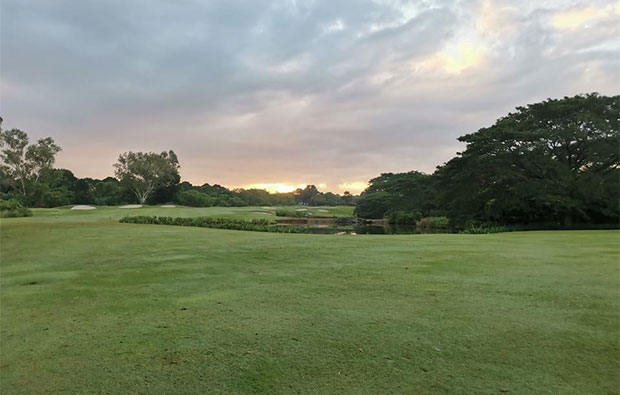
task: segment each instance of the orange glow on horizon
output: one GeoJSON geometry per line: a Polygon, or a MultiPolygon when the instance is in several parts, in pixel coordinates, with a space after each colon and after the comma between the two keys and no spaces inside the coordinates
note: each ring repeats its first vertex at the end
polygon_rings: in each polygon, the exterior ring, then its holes
{"type": "MultiPolygon", "coordinates": [[[[240,187],[244,189],[260,189],[265,190],[270,193],[286,193],[293,192],[297,189],[304,189],[307,185],[311,185],[311,183],[304,184],[282,183],[254,183],[240,187]]],[[[364,190],[368,186],[368,182],[354,181],[352,182],[345,182],[338,185],[338,189],[336,190],[328,188],[326,183],[314,184],[319,191],[324,192],[342,193],[347,190],[353,194],[358,194],[364,190]]]]}
{"type": "Polygon", "coordinates": [[[286,193],[295,191],[298,187],[302,189],[305,188],[307,184],[298,184],[298,185],[283,183],[257,183],[248,185],[247,185],[242,188],[247,189],[262,189],[267,191],[271,193],[286,193]]]}

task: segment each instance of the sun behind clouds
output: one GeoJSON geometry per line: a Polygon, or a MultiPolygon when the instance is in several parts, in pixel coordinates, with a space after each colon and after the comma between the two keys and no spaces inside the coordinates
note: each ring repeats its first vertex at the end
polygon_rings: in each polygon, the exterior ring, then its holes
{"type": "Polygon", "coordinates": [[[282,183],[256,183],[254,184],[250,184],[243,187],[245,189],[262,189],[266,190],[271,193],[285,193],[292,192],[299,188],[305,188],[306,184],[298,184],[298,185],[282,183]]]}

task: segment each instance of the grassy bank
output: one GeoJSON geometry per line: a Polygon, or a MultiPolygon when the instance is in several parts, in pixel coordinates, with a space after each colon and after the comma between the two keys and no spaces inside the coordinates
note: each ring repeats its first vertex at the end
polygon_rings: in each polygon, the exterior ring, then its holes
{"type": "Polygon", "coordinates": [[[252,214],[257,208],[174,208],[108,209],[81,212],[66,210],[36,210],[33,218],[1,219],[1,327],[0,390],[8,394],[77,393],[138,393],[142,394],[201,393],[338,393],[342,394],[427,393],[605,394],[618,392],[619,346],[618,231],[526,232],[486,235],[350,236],[275,234],[167,226],[118,224],[117,218],[130,214],[184,216],[213,214],[238,218],[264,218],[263,214],[252,214]]]}

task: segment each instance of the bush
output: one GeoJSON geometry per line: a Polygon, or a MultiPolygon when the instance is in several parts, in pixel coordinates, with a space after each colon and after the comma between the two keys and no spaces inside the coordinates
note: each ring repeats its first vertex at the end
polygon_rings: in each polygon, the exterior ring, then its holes
{"type": "Polygon", "coordinates": [[[5,200],[0,198],[0,217],[27,217],[32,216],[32,211],[22,205],[18,200],[14,199],[5,200]]]}
{"type": "Polygon", "coordinates": [[[206,194],[195,190],[185,190],[177,193],[176,197],[176,201],[181,205],[193,207],[209,207],[214,205],[214,200],[206,194]]]}
{"type": "MultiPolygon", "coordinates": [[[[200,227],[221,229],[268,232],[285,233],[315,233],[316,229],[304,226],[295,226],[277,225],[266,219],[243,220],[208,217],[168,217],[146,216],[132,216],[128,217],[124,217],[119,220],[120,223],[165,225],[186,226],[200,227]]],[[[331,233],[329,229],[325,229],[325,233],[331,233]]]]}
{"type": "Polygon", "coordinates": [[[289,217],[304,218],[308,216],[308,212],[306,211],[287,210],[285,209],[277,209],[275,212],[276,216],[281,217],[289,217]]]}
{"type": "Polygon", "coordinates": [[[488,225],[482,224],[484,225],[471,225],[466,228],[459,233],[468,234],[486,234],[497,233],[508,232],[512,230],[506,226],[496,225],[488,225]]]}
{"type": "Polygon", "coordinates": [[[429,217],[423,218],[416,223],[418,229],[423,232],[432,232],[444,230],[449,230],[449,221],[447,217],[429,217]]]}
{"type": "Polygon", "coordinates": [[[420,219],[421,215],[420,213],[415,213],[400,211],[396,211],[394,212],[390,212],[387,216],[388,222],[391,224],[395,224],[412,225],[416,223],[416,221],[420,219]]]}

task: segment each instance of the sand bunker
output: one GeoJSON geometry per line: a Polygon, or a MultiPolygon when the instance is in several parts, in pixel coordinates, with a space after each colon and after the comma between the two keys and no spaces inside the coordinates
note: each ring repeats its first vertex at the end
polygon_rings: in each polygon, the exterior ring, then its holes
{"type": "Polygon", "coordinates": [[[263,212],[253,211],[255,212],[251,212],[254,214],[269,215],[273,215],[273,213],[263,212]]]}
{"type": "Polygon", "coordinates": [[[329,210],[321,209],[316,210],[319,212],[324,212],[325,213],[329,212],[329,210]]]}
{"type": "Polygon", "coordinates": [[[173,205],[161,205],[162,208],[174,208],[177,206],[173,205]]]}
{"type": "Polygon", "coordinates": [[[270,210],[274,208],[272,207],[262,207],[260,208],[270,210]]]}
{"type": "Polygon", "coordinates": [[[128,209],[137,208],[141,208],[142,206],[143,205],[135,204],[132,204],[128,205],[121,206],[118,208],[128,209]]]}
{"type": "Polygon", "coordinates": [[[297,209],[294,211],[308,211],[308,210],[304,208],[299,208],[301,209],[297,209]]]}
{"type": "Polygon", "coordinates": [[[71,210],[91,210],[96,209],[96,207],[87,205],[76,205],[71,208],[71,210]]]}

